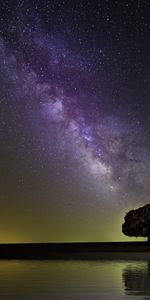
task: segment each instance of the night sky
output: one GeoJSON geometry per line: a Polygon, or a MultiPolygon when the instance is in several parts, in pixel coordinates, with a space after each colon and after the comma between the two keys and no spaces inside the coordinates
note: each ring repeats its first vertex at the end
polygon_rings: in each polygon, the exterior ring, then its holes
{"type": "Polygon", "coordinates": [[[43,0],[17,1],[1,0],[0,5],[0,187],[0,242],[41,242],[64,241],[116,241],[128,239],[121,232],[124,214],[130,209],[150,202],[150,139],[150,2],[146,0],[132,0],[128,1],[110,0],[101,0],[97,1],[87,0],[43,0]]]}

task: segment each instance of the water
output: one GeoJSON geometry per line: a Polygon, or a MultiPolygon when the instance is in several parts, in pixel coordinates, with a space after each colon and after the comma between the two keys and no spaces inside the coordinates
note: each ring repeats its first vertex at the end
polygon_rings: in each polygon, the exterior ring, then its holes
{"type": "Polygon", "coordinates": [[[4,261],[0,260],[0,300],[10,299],[15,300],[25,299],[30,300],[34,299],[39,300],[50,299],[54,300],[81,299],[91,300],[108,299],[114,300],[125,299],[141,299],[143,300],[150,299],[150,261],[146,260],[118,260],[80,261],[4,261]]]}

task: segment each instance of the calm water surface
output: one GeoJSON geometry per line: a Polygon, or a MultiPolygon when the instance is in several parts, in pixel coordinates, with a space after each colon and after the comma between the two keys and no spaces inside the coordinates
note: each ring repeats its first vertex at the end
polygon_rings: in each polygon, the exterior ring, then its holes
{"type": "Polygon", "coordinates": [[[7,299],[13,299],[17,300],[24,299],[30,300],[34,299],[39,300],[50,299],[54,300],[61,299],[84,299],[97,299],[110,299],[114,300],[121,299],[150,299],[150,261],[146,260],[108,260],[103,260],[99,261],[0,261],[0,300],[7,299]]]}

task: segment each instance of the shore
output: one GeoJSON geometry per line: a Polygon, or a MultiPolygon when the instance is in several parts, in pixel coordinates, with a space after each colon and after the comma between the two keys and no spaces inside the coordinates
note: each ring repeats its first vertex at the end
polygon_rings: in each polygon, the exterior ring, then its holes
{"type": "Polygon", "coordinates": [[[37,243],[15,244],[0,244],[0,259],[49,259],[53,260],[58,259],[79,259],[83,260],[98,259],[122,259],[127,256],[130,259],[143,258],[146,254],[146,257],[150,259],[150,245],[146,242],[86,242],[81,243],[37,243]]]}

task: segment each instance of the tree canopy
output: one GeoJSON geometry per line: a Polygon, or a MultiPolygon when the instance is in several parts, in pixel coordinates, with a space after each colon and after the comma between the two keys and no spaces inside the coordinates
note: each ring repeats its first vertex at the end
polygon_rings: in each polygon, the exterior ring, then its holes
{"type": "Polygon", "coordinates": [[[129,236],[142,237],[146,237],[150,238],[150,204],[147,204],[143,206],[136,209],[131,210],[128,212],[126,214],[124,218],[125,221],[122,226],[122,231],[125,235],[129,236]]]}

